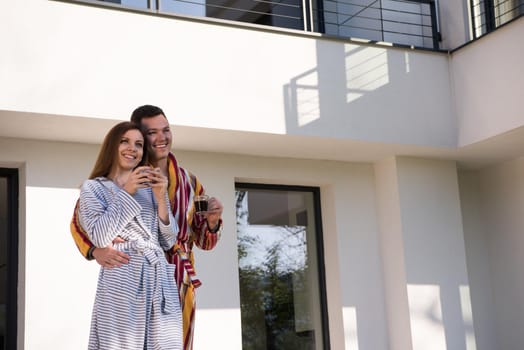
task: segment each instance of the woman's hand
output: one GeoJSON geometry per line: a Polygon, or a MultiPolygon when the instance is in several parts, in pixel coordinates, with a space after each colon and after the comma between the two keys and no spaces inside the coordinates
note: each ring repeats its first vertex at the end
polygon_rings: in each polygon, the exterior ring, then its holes
{"type": "Polygon", "coordinates": [[[138,189],[150,187],[151,179],[151,175],[152,168],[148,166],[140,166],[133,170],[128,179],[126,183],[124,184],[123,189],[129,193],[129,194],[134,195],[138,189]]]}
{"type": "Polygon", "coordinates": [[[151,187],[157,203],[165,202],[165,196],[167,192],[168,182],[168,178],[162,174],[160,168],[151,168],[149,171],[149,175],[148,177],[150,181],[149,187],[151,187]]]}

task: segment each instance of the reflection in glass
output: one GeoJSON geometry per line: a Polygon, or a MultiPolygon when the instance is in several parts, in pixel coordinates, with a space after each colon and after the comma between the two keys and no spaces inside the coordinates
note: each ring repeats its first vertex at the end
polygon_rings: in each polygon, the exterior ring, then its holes
{"type": "Polygon", "coordinates": [[[148,0],[102,0],[100,1],[118,4],[128,7],[131,7],[143,9],[147,9],[148,7],[148,0]]]}
{"type": "Polygon", "coordinates": [[[267,0],[263,1],[253,0],[207,0],[206,5],[206,16],[211,17],[236,21],[287,28],[294,29],[304,29],[303,10],[302,1],[296,0],[267,0]]]}
{"type": "Polygon", "coordinates": [[[315,224],[312,193],[279,190],[251,189],[236,189],[236,206],[242,326],[243,349],[323,349],[322,317],[319,284],[315,224]]]}
{"type": "Polygon", "coordinates": [[[0,350],[5,349],[6,325],[6,315],[7,293],[7,249],[7,195],[7,179],[4,177],[0,177],[0,350]]]}

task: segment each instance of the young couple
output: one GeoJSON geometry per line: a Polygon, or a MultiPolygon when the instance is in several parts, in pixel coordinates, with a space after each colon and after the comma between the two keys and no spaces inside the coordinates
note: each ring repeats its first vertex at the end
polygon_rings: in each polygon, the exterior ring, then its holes
{"type": "Polygon", "coordinates": [[[71,232],[80,251],[88,259],[95,259],[101,266],[90,332],[89,349],[170,349],[192,349],[194,327],[195,299],[194,289],[201,285],[194,272],[193,245],[205,250],[213,249],[217,244],[222,226],[222,203],[211,196],[206,214],[195,214],[193,196],[204,193],[204,188],[195,176],[178,165],[175,157],[171,152],[172,136],[168,121],[161,109],[147,104],[138,108],[132,113],[131,122],[122,122],[113,127],[106,136],[89,179],[84,182],[71,224],[71,232]]]}

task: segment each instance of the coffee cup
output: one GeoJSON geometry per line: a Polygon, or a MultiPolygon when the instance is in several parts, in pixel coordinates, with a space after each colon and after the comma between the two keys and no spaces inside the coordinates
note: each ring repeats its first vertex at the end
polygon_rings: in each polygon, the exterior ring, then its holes
{"type": "Polygon", "coordinates": [[[207,212],[208,210],[208,204],[209,196],[205,195],[199,195],[194,197],[194,202],[195,210],[197,214],[201,214],[207,212]]]}

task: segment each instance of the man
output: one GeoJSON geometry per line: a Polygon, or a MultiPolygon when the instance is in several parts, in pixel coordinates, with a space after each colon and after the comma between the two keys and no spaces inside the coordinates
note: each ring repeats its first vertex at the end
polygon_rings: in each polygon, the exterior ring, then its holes
{"type": "MultiPolygon", "coordinates": [[[[172,211],[180,229],[175,246],[166,254],[168,261],[176,265],[175,278],[178,287],[183,316],[184,349],[189,350],[193,348],[194,319],[195,315],[195,290],[201,283],[196,277],[194,266],[193,244],[204,250],[214,249],[220,237],[222,226],[221,214],[224,208],[219,200],[213,197],[209,198],[208,211],[204,215],[195,213],[193,202],[194,195],[204,194],[204,188],[198,179],[188,171],[178,166],[175,156],[170,152],[172,141],[172,136],[168,121],[163,111],[158,107],[149,104],[136,108],[131,117],[131,121],[140,125],[147,139],[149,161],[152,166],[160,168],[163,174],[167,176],[169,181],[168,192],[172,211]]],[[[96,248],[90,241],[78,222],[77,212],[78,208],[77,203],[71,224],[71,232],[79,250],[89,260],[95,259],[102,266],[109,268],[118,267],[129,262],[129,257],[125,253],[115,250],[110,246],[103,248],[96,248]]]]}

